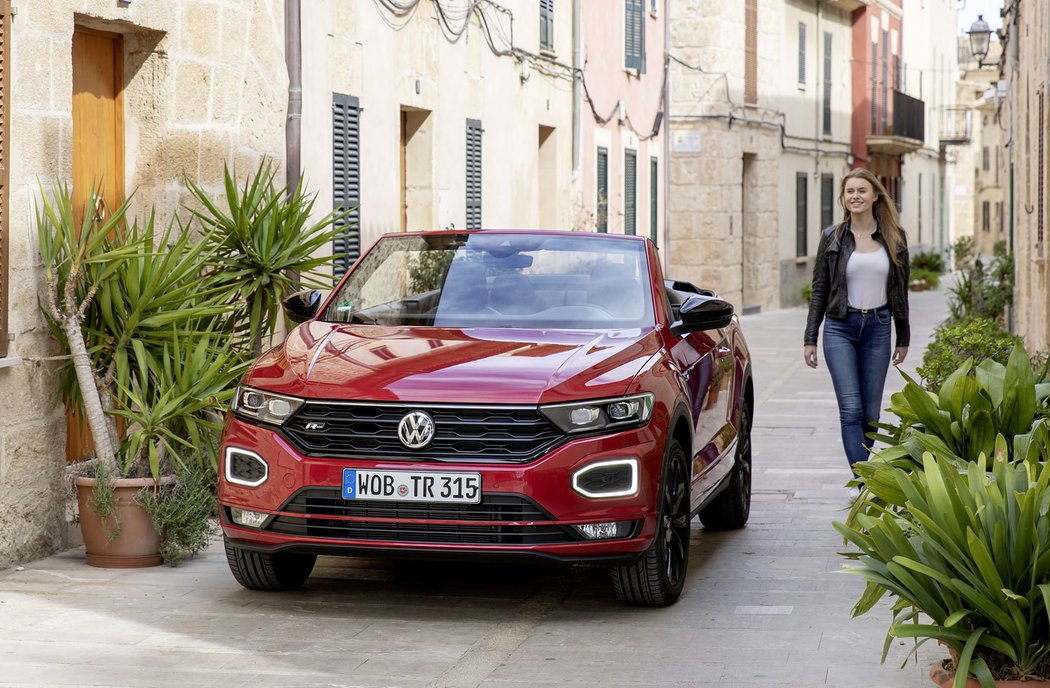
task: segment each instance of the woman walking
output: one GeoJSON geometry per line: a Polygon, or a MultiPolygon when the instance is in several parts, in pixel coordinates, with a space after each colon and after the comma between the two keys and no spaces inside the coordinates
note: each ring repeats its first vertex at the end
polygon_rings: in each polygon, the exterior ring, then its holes
{"type": "MultiPolygon", "coordinates": [[[[804,360],[809,367],[816,368],[818,331],[824,319],[824,357],[831,375],[838,404],[843,446],[850,466],[867,459],[873,440],[868,437],[879,417],[884,386],[889,364],[899,365],[906,357],[910,339],[908,304],[909,258],[906,239],[895,204],[876,176],[867,170],[855,168],[845,176],[840,187],[840,201],[845,211],[845,221],[823,230],[814,267],[811,298],[804,340],[804,360]],[[896,329],[896,344],[891,353],[890,338],[891,321],[896,329]]],[[[850,487],[850,498],[859,496],[859,488],[850,487]]]]}

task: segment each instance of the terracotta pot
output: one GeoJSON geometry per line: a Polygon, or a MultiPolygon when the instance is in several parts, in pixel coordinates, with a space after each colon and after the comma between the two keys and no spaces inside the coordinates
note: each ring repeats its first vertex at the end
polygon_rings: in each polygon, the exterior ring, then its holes
{"type": "Polygon", "coordinates": [[[159,551],[160,538],[149,515],[135,500],[135,495],[144,487],[169,484],[175,480],[169,477],[158,479],[118,479],[114,481],[114,491],[120,522],[120,533],[115,539],[109,539],[117,521],[114,515],[103,521],[90,505],[96,479],[78,476],[75,481],[77,488],[81,530],[87,552],[87,563],[93,566],[111,568],[134,568],[160,565],[162,561],[159,551]]]}
{"type": "MultiPolygon", "coordinates": [[[[955,672],[950,672],[942,667],[942,660],[937,660],[931,667],[929,674],[932,682],[941,688],[951,688],[955,677],[955,672]]],[[[1046,680],[1023,681],[1017,680],[995,680],[994,685],[998,688],[1050,688],[1050,681],[1046,680]]],[[[966,688],[981,688],[980,682],[971,676],[967,678],[966,688]]]]}

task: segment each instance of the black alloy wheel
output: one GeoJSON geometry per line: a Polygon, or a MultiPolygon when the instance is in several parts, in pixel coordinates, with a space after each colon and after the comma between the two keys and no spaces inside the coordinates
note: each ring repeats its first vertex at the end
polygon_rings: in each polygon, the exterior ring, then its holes
{"type": "Polygon", "coordinates": [[[699,512],[700,519],[704,526],[711,530],[732,530],[742,528],[748,521],[750,510],[752,482],[751,411],[746,401],[741,409],[738,437],[734,466],[727,486],[710,503],[699,512]]]}
{"type": "Polygon", "coordinates": [[[677,441],[671,446],[660,496],[657,533],[650,547],[634,562],[614,567],[611,572],[614,591],[618,599],[630,605],[657,607],[668,606],[678,599],[683,589],[688,567],[690,524],[689,474],[684,450],[677,441]]]}

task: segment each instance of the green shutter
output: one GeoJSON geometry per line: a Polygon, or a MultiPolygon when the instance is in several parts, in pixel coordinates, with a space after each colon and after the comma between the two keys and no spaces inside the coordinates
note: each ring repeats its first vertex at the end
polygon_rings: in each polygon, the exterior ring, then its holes
{"type": "Polygon", "coordinates": [[[360,108],[358,98],[333,92],[333,207],[336,212],[351,210],[349,214],[337,221],[335,226],[341,230],[333,241],[332,249],[334,256],[333,275],[338,278],[344,274],[360,255],[360,139],[359,120],[360,108]]]}
{"type": "Polygon", "coordinates": [[[482,229],[482,128],[480,120],[466,119],[466,229],[482,229]]]}
{"type": "Polygon", "coordinates": [[[624,233],[631,235],[636,234],[637,201],[636,197],[637,179],[637,160],[636,151],[629,149],[625,149],[624,164],[624,233]]]}

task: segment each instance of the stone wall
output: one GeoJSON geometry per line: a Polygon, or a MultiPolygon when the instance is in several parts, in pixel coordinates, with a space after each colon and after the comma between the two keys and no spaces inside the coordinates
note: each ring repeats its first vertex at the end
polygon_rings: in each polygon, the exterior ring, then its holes
{"type": "Polygon", "coordinates": [[[283,1],[277,0],[192,0],[120,3],[100,0],[14,0],[15,15],[12,21],[10,219],[11,344],[8,358],[0,359],[0,397],[8,401],[0,418],[0,568],[48,554],[65,546],[64,411],[56,402],[58,362],[43,359],[60,353],[50,338],[37,306],[43,285],[33,217],[41,186],[72,181],[72,35],[77,24],[124,35],[124,94],[125,191],[134,193],[134,211],[138,215],[155,206],[159,222],[166,224],[185,198],[182,175],[196,179],[214,192],[220,192],[224,163],[234,165],[240,177],[250,173],[264,157],[283,162],[287,75],[284,59],[283,1]]]}

